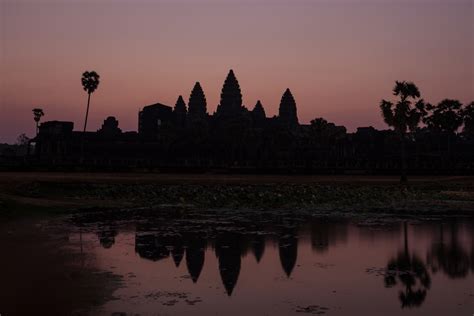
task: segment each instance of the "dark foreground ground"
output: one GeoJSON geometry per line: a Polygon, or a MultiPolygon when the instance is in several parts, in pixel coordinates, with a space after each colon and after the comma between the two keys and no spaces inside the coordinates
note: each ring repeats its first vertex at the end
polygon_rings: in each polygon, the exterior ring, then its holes
{"type": "Polygon", "coordinates": [[[158,207],[162,205],[177,205],[208,208],[284,209],[326,211],[376,212],[423,214],[427,212],[446,213],[452,215],[459,213],[466,214],[474,211],[474,177],[411,177],[407,186],[401,186],[396,176],[302,176],[268,175],[172,174],[110,173],[5,173],[0,173],[0,213],[2,218],[20,215],[30,215],[64,213],[94,208],[117,208],[158,207]]]}

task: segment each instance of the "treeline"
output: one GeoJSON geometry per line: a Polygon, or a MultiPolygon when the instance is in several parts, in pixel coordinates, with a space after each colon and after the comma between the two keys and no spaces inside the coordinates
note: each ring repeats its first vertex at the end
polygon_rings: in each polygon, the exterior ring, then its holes
{"type": "Polygon", "coordinates": [[[441,141],[443,137],[447,139],[448,157],[451,160],[451,145],[455,134],[462,125],[464,125],[461,137],[466,137],[472,139],[474,131],[474,101],[465,107],[459,100],[446,99],[435,105],[425,102],[422,98],[418,88],[413,82],[400,81],[396,81],[393,91],[393,95],[399,98],[395,102],[382,100],[380,104],[381,111],[385,122],[391,127],[393,127],[400,140],[401,168],[401,182],[407,182],[407,167],[406,144],[408,136],[408,132],[416,132],[421,122],[425,124],[429,132],[430,132],[441,141]]]}

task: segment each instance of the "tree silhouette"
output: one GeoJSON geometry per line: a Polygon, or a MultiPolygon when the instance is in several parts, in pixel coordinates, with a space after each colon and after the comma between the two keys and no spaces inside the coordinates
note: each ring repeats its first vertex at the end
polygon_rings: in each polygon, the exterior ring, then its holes
{"type": "Polygon", "coordinates": [[[429,115],[423,119],[424,123],[433,131],[440,133],[447,133],[448,153],[448,157],[451,158],[451,141],[452,137],[462,124],[463,122],[462,107],[462,103],[457,100],[445,99],[436,106],[429,104],[426,105],[429,115]]]}
{"type": "Polygon", "coordinates": [[[103,248],[107,249],[111,248],[114,244],[115,242],[115,238],[118,234],[116,228],[112,226],[107,225],[107,226],[100,227],[97,233],[99,240],[100,243],[103,248]]]}
{"type": "Polygon", "coordinates": [[[36,123],[36,135],[38,135],[39,127],[39,123],[41,119],[42,116],[44,116],[44,113],[42,109],[40,108],[34,108],[32,111],[34,116],[34,120],[36,123]]]}
{"type": "Polygon", "coordinates": [[[464,124],[463,133],[468,136],[472,138],[474,134],[474,101],[473,101],[462,110],[463,122],[464,124]]]}
{"type": "Polygon", "coordinates": [[[408,131],[412,131],[416,129],[422,118],[426,114],[424,101],[420,97],[420,93],[418,88],[413,82],[397,81],[393,90],[393,95],[399,97],[399,100],[395,103],[383,99],[380,104],[380,107],[384,121],[396,131],[400,139],[401,175],[401,182],[404,183],[407,181],[406,150],[406,139],[408,131]]]}
{"type": "Polygon", "coordinates": [[[82,75],[81,81],[82,83],[83,89],[88,93],[88,97],[86,113],[83,132],[84,131],[85,133],[87,125],[91,94],[97,89],[100,82],[99,80],[100,76],[94,71],[85,71],[82,75]]]}
{"type": "Polygon", "coordinates": [[[28,145],[29,140],[31,140],[26,136],[27,135],[23,133],[21,134],[17,137],[17,144],[21,146],[25,145],[24,146],[28,145]]]}
{"type": "Polygon", "coordinates": [[[431,277],[424,263],[418,256],[409,253],[407,230],[407,224],[404,222],[404,249],[398,253],[396,257],[391,259],[388,263],[386,268],[387,272],[383,282],[388,289],[394,286],[400,281],[405,290],[399,292],[399,299],[403,308],[419,307],[424,301],[431,284],[431,277]]]}
{"type": "Polygon", "coordinates": [[[98,88],[100,76],[94,71],[88,72],[90,71],[85,71],[82,75],[82,76],[81,80],[84,91],[88,92],[88,97],[87,106],[84,125],[83,132],[84,133],[82,137],[81,146],[81,162],[84,158],[84,137],[86,130],[87,125],[91,94],[98,88]]]}
{"type": "Polygon", "coordinates": [[[311,119],[310,124],[311,137],[316,143],[316,144],[320,145],[324,143],[334,144],[338,140],[344,137],[346,133],[346,129],[338,127],[334,124],[329,122],[323,118],[316,118],[312,120],[311,119]]]}
{"type": "Polygon", "coordinates": [[[445,99],[436,106],[430,104],[426,104],[426,109],[429,113],[424,119],[424,121],[427,125],[431,129],[453,133],[461,126],[463,122],[462,109],[462,103],[457,100],[445,99]]]}
{"type": "Polygon", "coordinates": [[[169,257],[170,253],[169,249],[165,246],[165,238],[157,233],[143,232],[141,228],[137,226],[137,231],[135,234],[135,252],[142,258],[147,259],[152,261],[156,261],[164,259],[169,257]]]}

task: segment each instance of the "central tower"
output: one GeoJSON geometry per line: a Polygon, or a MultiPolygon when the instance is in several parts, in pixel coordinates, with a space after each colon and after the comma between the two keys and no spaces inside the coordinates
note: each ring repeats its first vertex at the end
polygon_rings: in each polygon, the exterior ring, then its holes
{"type": "Polygon", "coordinates": [[[217,108],[216,114],[220,116],[236,115],[239,114],[242,108],[242,96],[239,84],[237,79],[232,69],[231,69],[228,74],[226,78],[222,89],[220,103],[217,108]]]}

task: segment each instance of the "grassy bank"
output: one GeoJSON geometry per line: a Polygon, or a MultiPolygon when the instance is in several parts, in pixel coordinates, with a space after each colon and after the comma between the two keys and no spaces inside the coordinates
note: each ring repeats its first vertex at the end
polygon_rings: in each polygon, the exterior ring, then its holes
{"type": "Polygon", "coordinates": [[[396,177],[326,176],[253,176],[197,175],[127,174],[79,174],[43,173],[31,174],[5,173],[0,175],[0,211],[4,215],[24,214],[28,215],[50,213],[54,214],[80,210],[86,208],[107,208],[156,207],[160,205],[183,205],[202,208],[239,208],[272,209],[280,208],[348,211],[359,212],[444,212],[452,214],[474,214],[474,178],[466,177],[451,177],[415,178],[406,186],[400,186],[396,177]]]}

